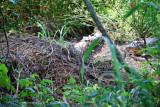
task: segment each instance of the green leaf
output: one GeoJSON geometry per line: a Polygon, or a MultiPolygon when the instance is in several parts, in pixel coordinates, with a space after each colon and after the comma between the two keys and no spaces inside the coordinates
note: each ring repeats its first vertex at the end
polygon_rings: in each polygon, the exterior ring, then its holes
{"type": "Polygon", "coordinates": [[[83,96],[79,96],[81,97],[76,97],[76,101],[78,102],[82,102],[83,100],[83,96]]]}
{"type": "Polygon", "coordinates": [[[43,86],[40,84],[36,84],[38,85],[36,86],[41,88],[43,86]]]}
{"type": "Polygon", "coordinates": [[[60,106],[62,107],[68,107],[68,105],[67,104],[63,104],[63,105],[60,106]]]}
{"type": "Polygon", "coordinates": [[[47,82],[50,86],[51,83],[53,86],[53,82],[52,81],[47,79],[43,79],[40,83],[44,85],[47,85],[47,82]]]}
{"type": "Polygon", "coordinates": [[[76,83],[76,80],[72,77],[70,77],[69,82],[69,83],[74,84],[76,83]]]}
{"type": "Polygon", "coordinates": [[[95,40],[94,40],[89,47],[85,54],[83,58],[84,60],[85,62],[86,60],[94,47],[95,47],[98,42],[99,42],[100,38],[99,38],[95,40]]]}
{"type": "Polygon", "coordinates": [[[66,96],[70,95],[71,91],[65,91],[64,94],[66,96]]]}
{"type": "Polygon", "coordinates": [[[45,89],[43,89],[43,94],[47,94],[47,90],[45,89]]]}
{"type": "Polygon", "coordinates": [[[93,103],[84,103],[84,107],[89,106],[93,105],[91,104],[93,103]]]}
{"type": "Polygon", "coordinates": [[[56,103],[51,103],[46,105],[46,107],[59,107],[61,105],[59,103],[55,102],[56,103]]]}
{"type": "Polygon", "coordinates": [[[134,12],[140,7],[142,6],[140,5],[138,5],[136,6],[126,14],[123,16],[123,20],[124,20],[129,17],[129,16],[133,14],[133,12],[134,12]]]}
{"type": "Polygon", "coordinates": [[[84,71],[84,59],[82,57],[82,66],[81,73],[81,77],[82,81],[81,82],[83,83],[84,71]]]}
{"type": "Polygon", "coordinates": [[[27,77],[26,79],[22,79],[18,81],[19,83],[22,87],[26,87],[30,85],[29,83],[29,79],[27,77]]]}
{"type": "Polygon", "coordinates": [[[28,96],[28,92],[21,92],[21,97],[25,97],[28,96]]]}
{"type": "Polygon", "coordinates": [[[19,2],[19,0],[9,0],[10,2],[15,3],[19,2]]]}
{"type": "Polygon", "coordinates": [[[40,77],[39,76],[38,74],[32,74],[30,77],[31,80],[35,80],[36,77],[40,77]]]}
{"type": "Polygon", "coordinates": [[[7,76],[8,71],[7,66],[6,68],[5,64],[0,64],[0,71],[3,71],[7,76]]]}
{"type": "Polygon", "coordinates": [[[97,92],[95,92],[91,93],[88,97],[88,99],[90,99],[96,96],[97,94],[97,92]]]}
{"type": "Polygon", "coordinates": [[[6,77],[4,83],[5,81],[5,85],[8,90],[11,88],[10,83],[10,78],[6,77]]]}
{"type": "Polygon", "coordinates": [[[6,101],[4,104],[5,107],[17,107],[18,105],[12,102],[6,101]]]}
{"type": "Polygon", "coordinates": [[[29,87],[25,88],[25,89],[30,91],[30,92],[34,93],[35,91],[33,88],[29,87]]]}
{"type": "Polygon", "coordinates": [[[15,88],[13,87],[15,86],[11,86],[11,90],[14,92],[16,92],[15,88]]]}
{"type": "Polygon", "coordinates": [[[5,86],[9,91],[10,88],[10,79],[6,76],[1,75],[3,76],[1,76],[0,74],[0,86],[3,87],[5,86]]]}

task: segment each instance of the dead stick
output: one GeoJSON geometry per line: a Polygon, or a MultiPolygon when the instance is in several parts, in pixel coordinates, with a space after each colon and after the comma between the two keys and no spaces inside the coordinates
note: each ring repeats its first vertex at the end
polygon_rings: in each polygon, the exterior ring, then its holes
{"type": "Polygon", "coordinates": [[[4,22],[5,19],[4,18],[3,12],[1,6],[0,8],[0,12],[2,16],[2,23],[4,35],[7,43],[7,51],[6,58],[5,61],[8,57],[9,53],[9,46],[8,37],[7,36],[5,27],[4,22]]]}

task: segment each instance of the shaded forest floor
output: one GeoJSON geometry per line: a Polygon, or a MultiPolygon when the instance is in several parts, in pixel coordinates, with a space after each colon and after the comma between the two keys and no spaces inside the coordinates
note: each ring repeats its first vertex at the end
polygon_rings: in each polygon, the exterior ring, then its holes
{"type": "MultiPolygon", "coordinates": [[[[9,37],[8,42],[9,40],[9,57],[6,63],[7,66],[9,70],[9,77],[10,77],[13,84],[13,85],[17,85],[13,83],[16,82],[16,78],[19,74],[20,75],[20,79],[29,78],[31,74],[35,73],[39,75],[39,77],[36,82],[38,83],[39,82],[44,79],[48,79],[53,81],[54,85],[53,91],[54,90],[58,90],[69,83],[70,76],[71,77],[75,78],[77,82],[76,84],[80,84],[81,78],[82,58],[87,49],[93,40],[95,40],[94,36],[86,36],[81,39],[82,40],[67,41],[68,46],[60,45],[59,45],[54,42],[50,42],[50,40],[48,39],[44,39],[33,36],[27,37],[23,37],[19,36],[21,37],[9,37]],[[21,72],[15,72],[16,70],[21,72]]],[[[101,86],[111,85],[114,80],[114,78],[112,75],[114,72],[110,50],[107,44],[102,41],[100,41],[100,43],[96,46],[94,50],[85,64],[84,83],[85,83],[89,80],[91,83],[96,84],[100,83],[103,85],[101,86]]],[[[132,67],[139,70],[144,67],[142,63],[146,62],[145,58],[132,55],[126,51],[125,46],[126,45],[121,45],[117,44],[117,47],[120,51],[126,62],[132,67]]],[[[7,52],[7,45],[5,39],[1,39],[0,42],[1,46],[1,50],[0,55],[2,58],[7,52]]],[[[55,94],[54,98],[58,99],[62,97],[62,92],[61,94],[59,90],[55,94]]],[[[125,81],[127,78],[127,76],[123,74],[123,71],[122,74],[125,81]]],[[[69,37],[68,40],[72,40],[69,37]]]]}

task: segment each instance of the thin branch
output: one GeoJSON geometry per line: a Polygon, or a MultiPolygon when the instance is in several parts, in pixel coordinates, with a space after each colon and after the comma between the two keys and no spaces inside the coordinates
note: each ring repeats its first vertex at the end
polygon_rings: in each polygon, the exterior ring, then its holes
{"type": "MultiPolygon", "coordinates": [[[[86,5],[89,12],[90,12],[91,16],[96,24],[99,30],[99,32],[100,30],[104,37],[105,36],[107,39],[108,37],[108,43],[113,45],[113,43],[109,36],[106,32],[104,28],[98,18],[98,17],[91,4],[89,1],[90,0],[83,0],[86,5]]],[[[121,54],[117,48],[116,49],[116,55],[118,60],[122,65],[123,67],[124,65],[124,70],[125,68],[126,72],[136,74],[137,76],[137,74],[134,69],[132,69],[129,67],[128,66],[124,60],[123,59],[121,54]]]]}
{"type": "Polygon", "coordinates": [[[5,19],[3,14],[2,7],[0,7],[0,12],[2,16],[2,21],[3,31],[7,44],[7,52],[5,60],[8,58],[9,52],[9,43],[6,31],[5,27],[4,23],[5,25],[5,19]]]}

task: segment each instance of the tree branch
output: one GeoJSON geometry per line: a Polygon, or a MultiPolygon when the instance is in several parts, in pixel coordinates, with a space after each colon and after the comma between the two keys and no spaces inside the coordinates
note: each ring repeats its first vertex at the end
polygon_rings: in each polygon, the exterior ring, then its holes
{"type": "Polygon", "coordinates": [[[3,13],[1,5],[0,7],[0,12],[2,16],[2,23],[4,35],[7,43],[7,52],[5,60],[8,58],[9,52],[9,45],[8,38],[6,33],[5,24],[4,26],[5,20],[4,22],[5,19],[3,13]]]}
{"type": "MultiPolygon", "coordinates": [[[[106,32],[104,28],[98,18],[98,17],[91,4],[89,1],[90,0],[83,0],[86,5],[88,10],[90,13],[92,18],[96,24],[99,30],[102,34],[104,36],[107,38],[108,38],[108,43],[112,45],[113,45],[113,43],[109,36],[106,32]]],[[[137,75],[136,71],[133,69],[132,69],[129,67],[128,66],[124,60],[123,59],[121,54],[117,48],[116,49],[116,55],[119,62],[119,63],[123,64],[121,65],[125,67],[123,68],[127,71],[125,72],[136,74],[137,75]]],[[[103,37],[102,38],[103,40],[103,37]]]]}

